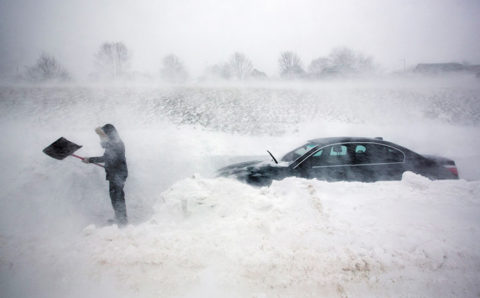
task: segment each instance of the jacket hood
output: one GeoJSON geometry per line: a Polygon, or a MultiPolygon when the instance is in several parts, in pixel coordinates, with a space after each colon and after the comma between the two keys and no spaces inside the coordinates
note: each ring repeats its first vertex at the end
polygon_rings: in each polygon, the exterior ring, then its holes
{"type": "Polygon", "coordinates": [[[100,137],[106,137],[111,141],[118,141],[121,139],[120,138],[116,129],[112,124],[105,124],[105,125],[96,129],[95,130],[100,137]]]}

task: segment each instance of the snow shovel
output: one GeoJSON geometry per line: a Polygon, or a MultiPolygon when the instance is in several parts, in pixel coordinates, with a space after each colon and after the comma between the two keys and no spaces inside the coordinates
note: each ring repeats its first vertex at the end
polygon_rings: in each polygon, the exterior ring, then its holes
{"type": "MultiPolygon", "coordinates": [[[[43,150],[44,153],[53,158],[60,160],[62,160],[68,156],[72,156],[83,160],[84,158],[80,156],[73,154],[76,151],[82,147],[82,146],[76,144],[62,137],[60,138],[44,149],[43,150]]],[[[96,163],[92,163],[103,168],[104,166],[96,163]]]]}

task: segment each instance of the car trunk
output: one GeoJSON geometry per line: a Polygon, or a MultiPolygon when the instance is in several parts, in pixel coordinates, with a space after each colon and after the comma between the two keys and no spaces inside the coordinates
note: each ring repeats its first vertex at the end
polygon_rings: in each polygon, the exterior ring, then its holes
{"type": "Polygon", "coordinates": [[[458,179],[459,175],[458,170],[456,166],[455,161],[452,160],[447,158],[433,155],[422,155],[425,157],[433,161],[439,165],[444,167],[445,168],[458,179]]]}

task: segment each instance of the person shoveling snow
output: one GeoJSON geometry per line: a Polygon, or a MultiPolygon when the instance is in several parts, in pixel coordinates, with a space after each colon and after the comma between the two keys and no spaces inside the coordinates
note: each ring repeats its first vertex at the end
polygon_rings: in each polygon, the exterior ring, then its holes
{"type": "Polygon", "coordinates": [[[102,147],[105,148],[105,152],[103,156],[97,157],[86,157],[81,160],[85,163],[105,163],[106,178],[109,182],[109,191],[112,204],[115,214],[115,221],[120,225],[124,225],[128,223],[125,200],[124,185],[128,174],[128,170],[126,161],[124,144],[119,135],[115,127],[111,124],[107,124],[102,127],[95,128],[95,131],[100,137],[102,147]]]}
{"type": "Polygon", "coordinates": [[[125,150],[124,145],[115,127],[111,124],[107,124],[102,127],[95,128],[95,132],[100,136],[101,145],[105,150],[104,155],[97,157],[83,157],[73,154],[76,151],[82,147],[62,137],[44,149],[43,152],[53,158],[62,160],[68,156],[72,156],[80,159],[85,163],[91,163],[105,168],[106,178],[109,182],[109,191],[112,204],[115,214],[115,220],[113,221],[122,226],[128,223],[125,200],[124,187],[125,182],[128,175],[128,170],[125,155],[125,150]],[[104,162],[104,166],[99,164],[104,162]]]}

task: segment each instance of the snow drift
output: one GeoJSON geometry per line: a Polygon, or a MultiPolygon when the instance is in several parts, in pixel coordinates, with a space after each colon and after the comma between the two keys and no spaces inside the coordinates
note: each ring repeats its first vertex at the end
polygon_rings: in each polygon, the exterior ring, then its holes
{"type": "Polygon", "coordinates": [[[479,291],[480,252],[478,218],[480,211],[480,182],[434,181],[407,172],[401,182],[357,183],[331,183],[293,178],[274,183],[270,188],[256,188],[228,179],[209,179],[194,177],[180,181],[158,196],[152,217],[143,223],[119,229],[115,226],[101,227],[89,224],[78,236],[65,242],[65,237],[31,238],[22,245],[7,238],[2,243],[3,282],[28,281],[28,287],[6,287],[9,296],[76,297],[104,294],[114,296],[169,297],[288,297],[413,295],[432,296],[476,296],[479,291]]]}

